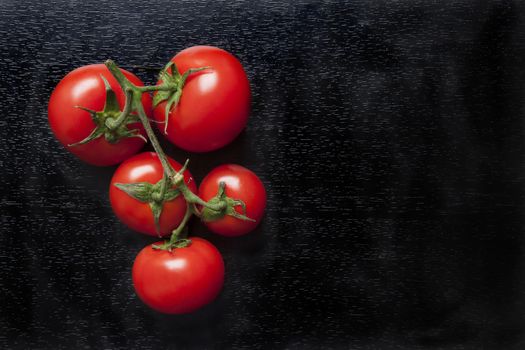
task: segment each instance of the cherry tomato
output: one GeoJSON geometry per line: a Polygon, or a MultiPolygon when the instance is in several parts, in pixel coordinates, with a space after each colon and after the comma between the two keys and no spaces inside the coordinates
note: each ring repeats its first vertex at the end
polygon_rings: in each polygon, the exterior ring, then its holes
{"type": "MultiPolygon", "coordinates": [[[[191,68],[210,67],[210,69],[194,73],[188,77],[182,91],[182,96],[177,106],[172,108],[168,121],[167,138],[173,143],[179,147],[192,152],[205,152],[215,150],[229,143],[244,129],[249,115],[251,94],[248,80],[241,64],[233,55],[219,48],[208,46],[196,46],[185,49],[172,58],[181,74],[191,68]]],[[[159,122],[157,125],[164,135],[165,106],[167,102],[163,101],[154,110],[154,118],[159,122]]]]}
{"type": "MultiPolygon", "coordinates": [[[[156,153],[152,152],[144,152],[136,155],[123,162],[116,170],[111,181],[109,192],[111,205],[114,212],[119,219],[131,229],[148,235],[157,236],[152,209],[148,203],[142,202],[132,197],[114,185],[118,183],[126,184],[144,182],[155,184],[163,178],[163,170],[161,162],[156,153]]],[[[183,218],[186,211],[186,202],[181,193],[178,197],[173,200],[164,202],[162,212],[159,219],[160,229],[160,235],[163,236],[170,234],[172,230],[177,227],[183,218]]],[[[184,178],[187,185],[192,192],[196,193],[196,185],[189,171],[187,169],[184,174],[184,178]]],[[[181,164],[168,157],[168,160],[176,172],[182,168],[181,164]]]]}
{"type": "MultiPolygon", "coordinates": [[[[125,138],[114,144],[107,142],[103,135],[85,144],[70,146],[83,140],[90,135],[96,126],[88,112],[76,107],[78,106],[101,112],[105,106],[106,94],[105,84],[101,76],[105,78],[115,93],[122,111],[125,100],[125,95],[117,82],[105,65],[101,64],[94,64],[81,67],[72,71],[61,80],[54,90],[50,98],[48,108],[48,119],[52,130],[56,138],[65,146],[67,150],[74,154],[82,160],[93,165],[102,166],[117,164],[139,151],[144,146],[144,141],[137,137],[125,138]]],[[[142,86],[143,84],[138,78],[131,73],[121,69],[125,76],[135,85],[142,86]]],[[[151,115],[151,97],[145,93],[142,100],[147,114],[151,115]]],[[[140,122],[126,125],[129,130],[139,129],[141,135],[145,137],[145,132],[140,122]]]]}
{"type": "MultiPolygon", "coordinates": [[[[137,294],[145,304],[158,311],[171,314],[182,314],[192,312],[213,301],[222,289],[224,280],[224,263],[220,252],[209,242],[200,238],[192,237],[191,242],[187,247],[174,249],[170,252],[165,250],[158,250],[150,246],[145,247],[136,257],[132,270],[132,279],[137,294]]],[[[158,242],[158,246],[164,242],[158,242]]]]}
{"type": "MultiPolygon", "coordinates": [[[[253,230],[258,224],[263,216],[266,204],[266,192],[263,184],[259,178],[250,170],[239,165],[230,164],[220,166],[212,170],[203,180],[199,188],[199,195],[204,201],[208,201],[212,198],[216,196],[220,181],[226,184],[225,195],[233,199],[242,200],[246,206],[246,216],[257,221],[254,222],[246,221],[227,215],[217,221],[205,222],[206,225],[211,231],[224,236],[239,236],[247,233],[253,230]]],[[[241,206],[234,207],[238,213],[243,213],[241,206]]]]}

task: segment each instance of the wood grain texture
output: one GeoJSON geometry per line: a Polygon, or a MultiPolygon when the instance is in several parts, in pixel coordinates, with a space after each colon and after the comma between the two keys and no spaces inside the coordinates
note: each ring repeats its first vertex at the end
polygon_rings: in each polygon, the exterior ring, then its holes
{"type": "MultiPolygon", "coordinates": [[[[61,1],[45,3],[0,1],[0,187],[1,191],[0,280],[0,347],[12,349],[165,349],[194,348],[279,349],[340,348],[369,349],[525,349],[524,165],[525,9],[521,3],[506,1],[474,4],[470,2],[294,1],[61,1]],[[199,181],[216,165],[229,162],[242,164],[256,172],[268,187],[268,211],[258,231],[243,238],[227,239],[211,235],[195,221],[191,231],[214,242],[223,254],[227,271],[225,288],[216,303],[190,316],[164,316],[148,309],[135,297],[129,274],[134,257],[151,240],[125,228],[112,214],[106,192],[115,167],[97,168],[84,165],[58,145],[47,124],[47,100],[58,81],[75,67],[111,58],[123,66],[148,65],[161,66],[179,50],[195,44],[211,44],[233,52],[245,66],[253,91],[253,108],[247,129],[231,145],[210,154],[188,154],[164,142],[167,152],[179,161],[191,157],[191,171],[199,181]]],[[[154,75],[134,70],[149,84],[155,81],[154,75]]]]}

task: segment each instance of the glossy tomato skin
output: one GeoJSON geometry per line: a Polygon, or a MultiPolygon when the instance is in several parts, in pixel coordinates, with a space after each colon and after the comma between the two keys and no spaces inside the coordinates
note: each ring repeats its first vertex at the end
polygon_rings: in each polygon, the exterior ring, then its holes
{"type": "MultiPolygon", "coordinates": [[[[103,111],[106,97],[105,86],[101,76],[105,77],[116,94],[122,111],[125,101],[125,96],[119,85],[105,65],[101,64],[94,64],[81,67],[72,71],[61,80],[54,90],[50,98],[48,108],[48,120],[55,136],[66,149],[87,163],[99,166],[106,166],[119,163],[139,151],[144,146],[144,141],[137,137],[123,139],[115,144],[108,143],[103,136],[82,145],[68,146],[86,138],[96,127],[89,113],[76,107],[80,106],[97,111],[103,111]]],[[[151,98],[148,94],[144,94],[142,100],[147,114],[152,115],[151,98]]],[[[125,76],[135,85],[142,86],[143,84],[138,78],[131,73],[121,69],[125,76]]],[[[138,129],[142,135],[147,136],[141,123],[128,124],[128,129],[138,129]]]]}
{"type": "MultiPolygon", "coordinates": [[[[199,195],[203,200],[208,201],[216,195],[220,182],[226,182],[226,187],[225,192],[228,197],[244,201],[246,208],[246,216],[257,221],[254,222],[241,220],[228,215],[216,221],[206,222],[206,226],[213,232],[225,236],[239,236],[250,232],[258,225],[263,216],[266,205],[266,191],[264,186],[260,179],[250,170],[239,165],[231,164],[222,165],[212,170],[203,180],[199,188],[199,195]]],[[[236,207],[237,212],[242,213],[241,206],[236,207]]]]}
{"type": "MultiPolygon", "coordinates": [[[[175,248],[171,252],[164,250],[155,250],[151,245],[144,248],[136,257],[132,270],[132,279],[137,294],[144,303],[159,312],[171,314],[183,314],[193,312],[214,300],[221,290],[224,282],[224,263],[220,252],[209,242],[200,238],[192,237],[190,245],[183,248],[175,248]]],[[[158,242],[157,246],[164,242],[158,242]]]]}
{"type": "MultiPolygon", "coordinates": [[[[116,183],[127,183],[148,182],[154,184],[161,180],[163,173],[162,165],[156,153],[152,152],[144,152],[136,155],[123,162],[116,170],[111,181],[109,191],[110,200],[112,208],[117,217],[132,230],[152,236],[158,236],[155,229],[154,218],[149,204],[141,202],[133,198],[123,191],[115,186],[116,183]]],[[[170,234],[172,230],[176,228],[182,220],[186,210],[186,203],[183,196],[179,195],[178,197],[171,201],[164,202],[162,213],[160,217],[160,233],[162,237],[170,234]]],[[[194,181],[190,172],[187,169],[184,174],[184,178],[187,185],[192,192],[196,193],[197,189],[194,181]]],[[[182,168],[181,164],[168,157],[168,160],[176,172],[182,168]]]]}
{"type": "MultiPolygon", "coordinates": [[[[248,79],[242,65],[233,55],[219,48],[208,46],[195,46],[183,50],[172,59],[181,74],[191,68],[211,67],[211,69],[192,74],[186,81],[179,104],[173,108],[169,116],[167,138],[180,148],[193,152],[206,152],[218,149],[231,142],[244,128],[247,122],[250,110],[251,93],[248,79]]],[[[157,125],[164,135],[165,105],[165,100],[154,109],[154,118],[159,122],[157,125]]]]}

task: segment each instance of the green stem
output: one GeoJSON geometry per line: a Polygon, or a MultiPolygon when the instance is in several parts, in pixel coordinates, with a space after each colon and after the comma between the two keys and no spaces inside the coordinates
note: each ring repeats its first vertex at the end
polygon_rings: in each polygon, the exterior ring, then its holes
{"type": "Polygon", "coordinates": [[[138,90],[141,92],[163,91],[166,91],[174,89],[170,86],[152,85],[154,86],[137,86],[137,90],[138,90]]]}
{"type": "Polygon", "coordinates": [[[159,196],[160,198],[164,198],[165,195],[169,186],[170,180],[169,182],[169,177],[166,176],[166,173],[164,173],[162,180],[159,196]]]}
{"type": "Polygon", "coordinates": [[[178,187],[188,203],[201,205],[215,211],[219,211],[223,210],[226,206],[226,202],[221,202],[214,204],[206,202],[196,195],[183,183],[183,186],[178,187]]]}
{"type": "MultiPolygon", "coordinates": [[[[174,171],[167,159],[167,157],[159,143],[152,128],[150,124],[147,116],[142,105],[140,98],[137,103],[137,96],[134,96],[134,110],[136,110],[139,118],[141,121],[151,142],[153,147],[159,158],[163,167],[165,175],[169,178],[173,177],[174,171]]],[[[134,94],[138,94],[139,98],[142,94],[135,90],[134,94]]]]}
{"type": "Polygon", "coordinates": [[[122,72],[117,66],[114,61],[108,59],[105,63],[106,66],[110,71],[124,91],[126,92],[131,89],[132,90],[136,86],[129,81],[122,72]]]}
{"type": "Polygon", "coordinates": [[[131,112],[132,102],[132,91],[130,90],[126,90],[126,94],[125,105],[123,110],[116,119],[112,120],[113,119],[107,119],[105,123],[106,123],[106,125],[109,129],[114,130],[121,126],[121,124],[125,122],[126,118],[127,119],[131,112]]]}
{"type": "Polygon", "coordinates": [[[186,238],[185,237],[181,237],[181,234],[186,226],[187,223],[191,217],[193,213],[192,211],[189,203],[187,203],[186,207],[186,211],[184,216],[181,222],[178,227],[174,230],[172,232],[169,242],[170,245],[174,245],[176,242],[182,238],[186,238]]]}

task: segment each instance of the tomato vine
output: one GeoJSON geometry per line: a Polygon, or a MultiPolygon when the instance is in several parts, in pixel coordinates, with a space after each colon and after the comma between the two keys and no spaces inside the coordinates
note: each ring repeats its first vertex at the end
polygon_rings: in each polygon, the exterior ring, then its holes
{"type": "MultiPolygon", "coordinates": [[[[164,175],[160,183],[160,189],[151,195],[157,197],[157,201],[162,202],[168,192],[168,188],[175,186],[184,197],[188,204],[186,214],[179,226],[173,231],[170,239],[163,244],[153,246],[157,249],[170,250],[176,247],[186,246],[189,242],[184,236],[184,229],[191,215],[202,216],[201,211],[196,207],[199,205],[207,209],[208,221],[217,220],[228,214],[243,221],[255,221],[246,216],[246,208],[243,201],[225,196],[224,191],[225,183],[222,183],[215,197],[206,202],[192,192],[185,183],[183,174],[190,160],[186,160],[182,169],[176,173],[169,163],[165,154],[150,124],[142,103],[142,94],[154,91],[160,91],[164,93],[156,100],[168,99],[170,108],[177,103],[180,98],[185,80],[190,74],[201,71],[210,67],[199,67],[188,70],[180,76],[167,83],[153,86],[138,86],[134,84],[123,74],[114,61],[106,60],[105,65],[120,85],[126,96],[124,109],[116,119],[105,121],[109,128],[117,128],[119,124],[126,123],[129,118],[138,118],[141,122],[153,147],[161,162],[164,171],[164,175]],[[238,206],[242,207],[242,213],[238,213],[234,208],[238,206]]],[[[168,76],[168,70],[172,69],[173,64],[169,63],[159,74],[159,78],[168,76]]],[[[157,228],[160,213],[154,210],[162,211],[162,206],[157,209],[152,209],[157,228]]],[[[118,186],[131,195],[131,184],[118,186]]],[[[167,117],[169,111],[168,107],[165,112],[167,117]]]]}

